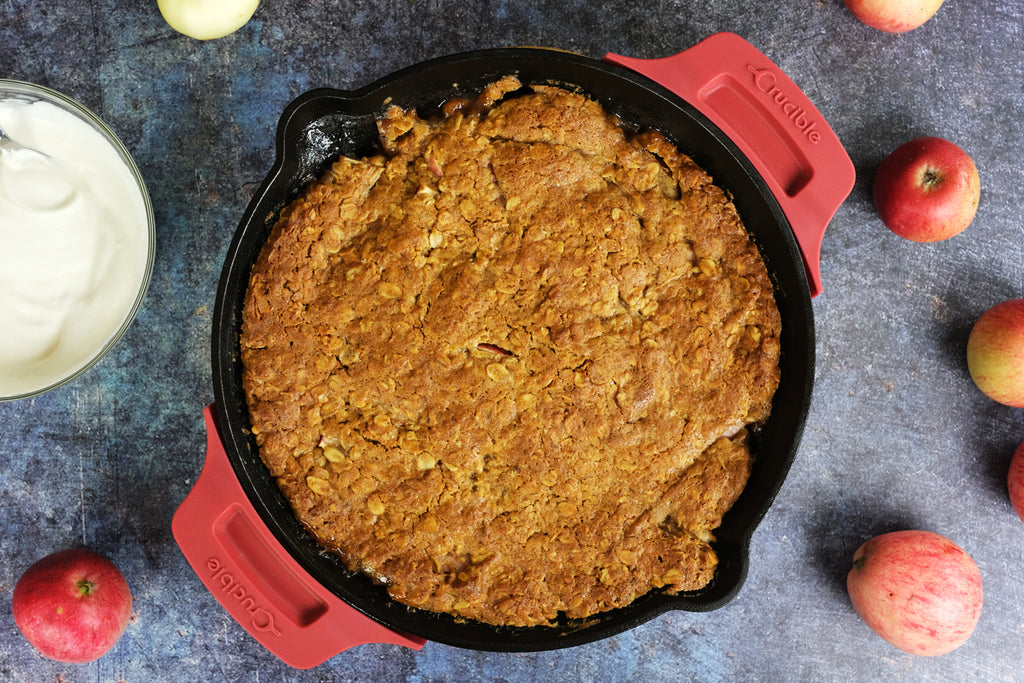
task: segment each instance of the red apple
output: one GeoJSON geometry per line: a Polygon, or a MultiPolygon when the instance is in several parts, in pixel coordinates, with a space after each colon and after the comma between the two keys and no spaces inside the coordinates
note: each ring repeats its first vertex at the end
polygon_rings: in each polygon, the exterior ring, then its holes
{"type": "Polygon", "coordinates": [[[981,315],[972,328],[968,338],[966,351],[968,370],[977,387],[991,399],[1011,407],[1024,407],[1024,299],[1013,299],[996,304],[981,315]]]}
{"type": "Polygon", "coordinates": [[[131,615],[132,597],[123,575],[113,563],[105,557],[88,549],[78,548],[62,551],[46,556],[29,567],[15,585],[12,598],[12,609],[15,623],[29,642],[44,656],[61,662],[82,663],[96,660],[112,648],[125,630],[131,615]]]}
{"type": "Polygon", "coordinates": [[[1009,497],[1012,505],[1019,518],[1024,522],[1024,441],[1017,448],[1012,456],[1007,476],[1007,482],[1009,497]]]}
{"type": "Polygon", "coordinates": [[[962,232],[973,220],[980,200],[980,181],[978,171],[971,157],[957,145],[938,137],[922,137],[902,144],[881,162],[877,170],[873,187],[874,204],[882,221],[895,234],[916,242],[934,242],[947,239],[962,232]]]}
{"type": "Polygon", "coordinates": [[[934,15],[944,0],[845,0],[845,4],[856,17],[864,23],[874,28],[891,33],[902,33],[918,27],[934,15]]]}
{"type": "Polygon", "coordinates": [[[883,534],[870,539],[857,550],[847,580],[849,596],[858,614],[878,635],[899,649],[914,655],[933,656],[949,652],[964,643],[972,635],[981,613],[983,595],[980,571],[969,555],[949,539],[929,531],[907,530],[883,534]]]}

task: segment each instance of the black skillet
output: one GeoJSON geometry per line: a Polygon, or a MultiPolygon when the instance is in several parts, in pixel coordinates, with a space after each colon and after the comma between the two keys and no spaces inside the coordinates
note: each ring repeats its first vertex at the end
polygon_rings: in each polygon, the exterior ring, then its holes
{"type": "Polygon", "coordinates": [[[766,57],[735,34],[717,34],[684,52],[662,60],[630,60],[610,54],[601,61],[549,49],[509,48],[458,54],[414,65],[356,91],[321,89],[302,94],[285,109],[278,126],[275,164],[249,204],[228,251],[216,300],[212,344],[215,403],[206,413],[209,448],[202,475],[177,512],[172,526],[180,547],[204,584],[243,627],[285,662],[297,667],[311,667],[347,648],[363,642],[389,642],[420,648],[425,639],[461,647],[501,651],[533,651],[573,646],[624,632],[668,610],[710,611],[724,605],[739,591],[747,573],[749,539],[781,486],[798,446],[811,396],[814,365],[814,333],[811,296],[819,291],[818,250],[825,227],[854,184],[853,166],[834,133],[803,93],[766,57]],[[525,83],[549,83],[579,90],[598,101],[631,129],[658,129],[706,170],[730,193],[769,269],[782,319],[782,376],[770,419],[751,442],[756,459],[751,482],[715,534],[720,564],[712,583],[700,591],[672,596],[655,590],[629,605],[580,622],[566,620],[552,627],[504,628],[408,608],[390,599],[384,589],[363,575],[348,571],[337,557],[322,550],[295,518],[257,454],[242,390],[238,340],[242,304],[250,269],[279,211],[339,155],[362,156],[378,151],[375,122],[389,101],[430,115],[447,99],[477,94],[484,85],[511,73],[525,83]]]}

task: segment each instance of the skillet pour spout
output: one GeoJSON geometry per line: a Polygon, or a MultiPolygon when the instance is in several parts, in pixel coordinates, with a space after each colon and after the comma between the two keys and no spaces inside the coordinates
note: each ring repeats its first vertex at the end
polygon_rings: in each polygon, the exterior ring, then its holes
{"type": "Polygon", "coordinates": [[[212,343],[215,404],[208,419],[211,443],[206,467],[218,462],[237,479],[237,496],[208,494],[216,479],[199,480],[175,518],[175,536],[190,563],[218,601],[265,647],[295,666],[313,666],[361,639],[420,647],[425,639],[465,648],[500,651],[533,651],[569,647],[605,638],[637,626],[668,610],[709,611],[723,606],[739,592],[748,570],[748,541],[779,490],[798,448],[811,398],[814,362],[814,329],[810,293],[817,293],[818,249],[824,228],[853,185],[852,165],[832,131],[803,94],[760,52],[733,34],[719,34],[674,57],[646,62],[610,55],[604,61],[543,48],[508,48],[456,54],[411,66],[355,91],[319,89],[301,95],[284,110],[277,130],[275,162],[244,213],[228,251],[217,294],[212,343]],[[579,622],[564,620],[553,626],[505,628],[412,609],[391,600],[384,588],[345,567],[340,558],[324,551],[296,519],[262,462],[250,430],[238,345],[242,306],[251,269],[279,212],[340,155],[359,157],[378,152],[376,121],[389,103],[430,113],[451,99],[472,97],[488,84],[510,74],[526,84],[554,84],[587,94],[632,130],[656,129],[706,170],[730,194],[769,271],[782,321],[782,375],[769,420],[750,438],[755,460],[749,484],[715,533],[719,565],[712,583],[697,592],[671,595],[655,590],[628,605],[579,622]],[[210,557],[232,556],[232,572],[276,608],[275,634],[260,629],[208,570],[210,557]],[[268,553],[301,588],[259,594],[260,563],[250,559],[268,553]],[[236,537],[225,533],[225,518],[241,515],[257,537],[244,552],[229,549],[236,537]],[[344,611],[346,626],[331,626],[338,637],[313,644],[309,630],[336,611],[344,611]],[[199,511],[189,500],[199,496],[220,501],[199,511]],[[777,92],[801,112],[798,116],[768,88],[768,73],[777,92]],[[296,656],[294,642],[310,642],[296,656]],[[385,640],[380,629],[399,636],[385,640]]]}

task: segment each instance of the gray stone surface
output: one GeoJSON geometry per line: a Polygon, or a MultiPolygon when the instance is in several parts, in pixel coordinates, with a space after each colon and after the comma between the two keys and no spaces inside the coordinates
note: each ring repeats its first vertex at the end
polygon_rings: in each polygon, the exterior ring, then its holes
{"type": "Polygon", "coordinates": [[[230,37],[203,43],[177,35],[161,20],[155,1],[64,3],[0,2],[0,76],[44,84],[82,101],[109,123],[133,153],[147,181],[156,210],[158,245],[153,282],[136,322],[108,358],[75,383],[38,398],[0,405],[0,679],[16,681],[487,681],[1020,680],[1024,630],[1020,566],[1024,563],[1024,527],[1008,504],[1003,477],[1010,455],[1024,437],[1024,415],[983,398],[967,377],[963,344],[975,318],[997,301],[1024,296],[1024,231],[1020,217],[1024,139],[1023,9],[1015,2],[978,3],[950,0],[927,25],[902,36],[883,34],[860,24],[838,0],[606,1],[559,0],[456,2],[429,0],[264,2],[251,22],[230,37]],[[710,614],[671,612],[620,636],[572,649],[522,654],[475,652],[429,643],[419,652],[383,645],[359,646],[307,672],[290,669],[250,638],[205,592],[170,536],[170,517],[199,474],[205,447],[201,410],[212,400],[209,334],[217,280],[229,239],[253,191],[271,164],[276,120],[289,100],[313,86],[356,87],[423,59],[474,48],[541,44],[599,57],[609,51],[639,57],[668,56],[717,31],[736,31],[769,56],[810,96],[843,141],[858,170],[858,182],[826,232],[821,255],[825,292],[813,301],[818,339],[817,379],[805,436],[788,480],[752,541],[750,575],[736,600],[710,614]],[[974,638],[950,655],[928,659],[902,654],[873,635],[852,610],[843,586],[851,555],[859,544],[875,533],[911,526],[948,535],[973,555],[983,574],[987,601],[974,638]],[[136,618],[113,651],[93,665],[64,665],[44,660],[19,636],[10,614],[10,593],[20,572],[42,554],[82,543],[110,555],[122,567],[136,595],[136,618]],[[873,170],[886,153],[905,140],[925,134],[947,137],[973,154],[982,175],[982,202],[969,231],[945,243],[920,246],[893,236],[879,222],[869,199],[873,170]]]}

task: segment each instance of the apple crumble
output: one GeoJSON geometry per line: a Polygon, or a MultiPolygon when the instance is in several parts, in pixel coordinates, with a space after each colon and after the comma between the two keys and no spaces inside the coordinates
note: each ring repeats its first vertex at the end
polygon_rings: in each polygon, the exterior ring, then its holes
{"type": "Polygon", "coordinates": [[[301,522],[324,546],[384,585],[393,599],[414,607],[499,625],[544,625],[624,606],[652,590],[696,591],[710,583],[716,570],[713,533],[744,487],[752,469],[747,428],[766,420],[779,379],[780,320],[767,270],[728,197],[705,172],[657,132],[629,133],[593,99],[553,86],[524,87],[512,76],[489,85],[475,102],[451,102],[442,115],[426,118],[392,104],[379,121],[380,155],[339,159],[282,212],[250,274],[240,341],[253,432],[263,460],[301,522]]]}

